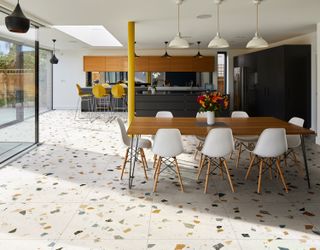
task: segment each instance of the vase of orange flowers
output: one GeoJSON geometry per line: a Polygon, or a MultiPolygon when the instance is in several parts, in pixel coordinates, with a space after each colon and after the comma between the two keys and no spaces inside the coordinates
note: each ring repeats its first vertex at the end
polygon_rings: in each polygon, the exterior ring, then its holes
{"type": "Polygon", "coordinates": [[[219,92],[214,92],[210,93],[206,93],[200,96],[198,96],[197,101],[199,103],[200,107],[199,112],[206,112],[207,116],[207,123],[208,125],[212,125],[216,122],[215,121],[216,112],[218,116],[222,111],[227,109],[229,105],[229,99],[227,95],[223,95],[219,92]]]}

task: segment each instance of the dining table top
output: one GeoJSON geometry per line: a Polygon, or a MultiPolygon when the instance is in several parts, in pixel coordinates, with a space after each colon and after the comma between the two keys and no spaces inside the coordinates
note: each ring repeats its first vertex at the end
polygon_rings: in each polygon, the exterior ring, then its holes
{"type": "Polygon", "coordinates": [[[211,129],[216,128],[231,128],[234,135],[260,135],[263,130],[267,128],[286,128],[286,134],[312,135],[316,133],[311,130],[297,126],[273,117],[256,117],[242,118],[220,117],[215,118],[215,125],[207,125],[206,118],[184,117],[165,118],[149,117],[134,117],[134,118],[129,127],[127,133],[131,135],[155,135],[158,129],[163,128],[175,128],[179,129],[182,135],[187,135],[206,136],[211,129]]]}

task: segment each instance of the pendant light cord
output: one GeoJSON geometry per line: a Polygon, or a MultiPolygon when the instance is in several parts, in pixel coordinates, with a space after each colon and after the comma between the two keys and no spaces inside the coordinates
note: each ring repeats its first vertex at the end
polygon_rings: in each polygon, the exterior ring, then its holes
{"type": "Polygon", "coordinates": [[[218,3],[217,6],[217,11],[216,9],[217,13],[217,35],[220,36],[220,18],[219,11],[220,13],[219,7],[220,9],[220,3],[218,3]]]}
{"type": "Polygon", "coordinates": [[[260,36],[259,31],[259,2],[257,2],[256,5],[256,36],[260,37],[258,36],[260,36]]]}
{"type": "Polygon", "coordinates": [[[178,14],[178,24],[177,22],[178,28],[177,26],[178,30],[178,34],[180,37],[180,2],[178,5],[178,12],[177,10],[178,14]]]}

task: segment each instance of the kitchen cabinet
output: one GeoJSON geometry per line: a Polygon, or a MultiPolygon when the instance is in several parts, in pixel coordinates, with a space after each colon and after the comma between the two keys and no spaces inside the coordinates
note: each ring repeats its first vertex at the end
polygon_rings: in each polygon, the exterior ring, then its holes
{"type": "MultiPolygon", "coordinates": [[[[241,108],[252,116],[273,116],[285,120],[289,120],[292,116],[297,116],[305,119],[305,127],[311,127],[311,45],[285,45],[268,49],[248,54],[239,56],[234,61],[234,66],[244,72],[252,72],[248,75],[255,75],[256,79],[254,85],[254,91],[249,91],[247,86],[252,86],[252,81],[249,76],[242,77],[241,89],[243,90],[241,94],[241,99],[244,104],[248,99],[256,101],[253,109],[245,105],[238,105],[234,108],[241,108]]],[[[237,82],[235,92],[239,94],[239,87],[237,82]]],[[[240,99],[237,96],[236,100],[240,99]]]]}

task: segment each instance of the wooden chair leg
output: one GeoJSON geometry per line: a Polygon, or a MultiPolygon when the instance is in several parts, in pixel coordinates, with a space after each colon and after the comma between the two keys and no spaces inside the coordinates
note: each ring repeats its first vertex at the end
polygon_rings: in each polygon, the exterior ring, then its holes
{"type": "Polygon", "coordinates": [[[207,193],[208,183],[210,172],[210,167],[211,161],[212,160],[208,159],[207,170],[206,176],[205,185],[204,193],[206,194],[207,193]]]}
{"type": "Polygon", "coordinates": [[[205,156],[201,153],[199,165],[198,169],[197,180],[198,181],[202,171],[205,159],[205,156]]]}
{"type": "Polygon", "coordinates": [[[225,159],[223,162],[226,172],[229,182],[232,192],[234,192],[234,189],[230,174],[229,173],[228,167],[225,159]]]}
{"type": "Polygon", "coordinates": [[[238,168],[239,163],[241,154],[242,152],[242,144],[240,143],[238,154],[236,162],[236,168],[238,168]]]}
{"type": "Polygon", "coordinates": [[[254,161],[256,157],[254,154],[251,160],[250,164],[245,177],[245,180],[247,180],[251,171],[254,161]]]}
{"type": "Polygon", "coordinates": [[[174,157],[175,165],[176,165],[176,169],[180,185],[182,193],[183,191],[184,193],[184,189],[182,180],[179,167],[176,157],[174,157]]]}
{"type": "Polygon", "coordinates": [[[125,156],[124,161],[122,167],[121,175],[120,179],[122,180],[123,176],[127,161],[129,151],[129,147],[128,149],[127,147],[125,156]]]}
{"type": "Polygon", "coordinates": [[[154,168],[155,168],[157,163],[156,164],[157,159],[157,155],[154,155],[153,160],[154,160],[153,167],[154,168]]]}
{"type": "Polygon", "coordinates": [[[223,180],[224,180],[224,174],[222,169],[223,165],[223,162],[220,158],[219,160],[219,164],[220,174],[221,175],[223,180]]]}
{"type": "Polygon", "coordinates": [[[271,181],[272,179],[272,168],[273,162],[272,164],[272,160],[270,157],[269,162],[269,167],[268,165],[269,169],[269,177],[271,181]]]}
{"type": "Polygon", "coordinates": [[[157,157],[157,159],[155,161],[156,165],[155,163],[155,169],[153,179],[155,179],[157,172],[157,168],[160,163],[161,165],[161,162],[159,162],[159,158],[161,157],[157,157]]]}
{"type": "Polygon", "coordinates": [[[279,158],[277,158],[276,163],[276,164],[280,177],[281,180],[285,189],[286,193],[288,193],[287,185],[286,184],[282,171],[280,166],[280,162],[279,158]]]}
{"type": "Polygon", "coordinates": [[[145,153],[143,148],[141,148],[141,151],[143,155],[143,159],[146,167],[147,170],[148,168],[148,164],[146,158],[145,153]]]}
{"type": "Polygon", "coordinates": [[[158,161],[157,162],[156,171],[155,169],[156,173],[155,176],[154,185],[153,192],[156,192],[157,188],[159,175],[160,173],[160,169],[161,165],[162,157],[159,157],[158,161]]]}
{"type": "Polygon", "coordinates": [[[140,148],[140,154],[142,165],[143,165],[144,173],[146,180],[148,180],[147,172],[146,169],[147,167],[145,157],[144,152],[142,148],[140,148]]]}
{"type": "Polygon", "coordinates": [[[258,193],[262,192],[261,191],[261,184],[262,174],[262,170],[264,161],[262,158],[260,161],[259,171],[258,184],[257,194],[258,193]]]}

